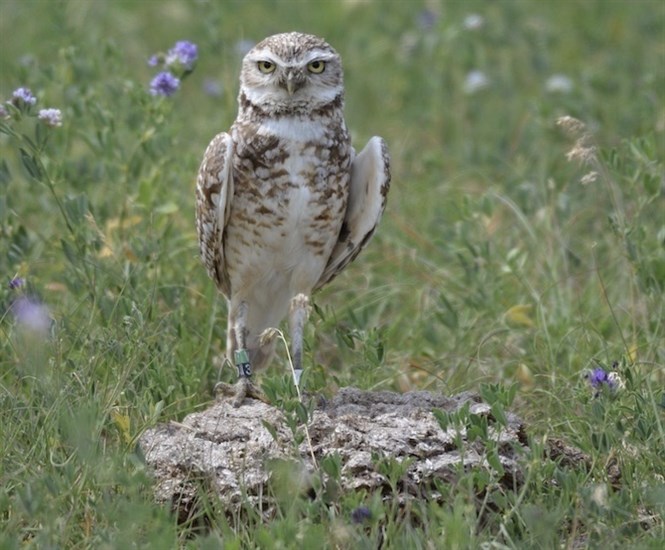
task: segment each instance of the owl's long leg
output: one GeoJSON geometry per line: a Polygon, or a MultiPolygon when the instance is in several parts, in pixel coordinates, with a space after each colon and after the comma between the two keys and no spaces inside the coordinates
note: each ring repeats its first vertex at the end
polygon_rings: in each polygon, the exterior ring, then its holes
{"type": "Polygon", "coordinates": [[[249,397],[263,401],[267,403],[267,398],[259,388],[255,386],[251,379],[251,366],[249,360],[249,354],[246,346],[247,326],[247,316],[248,306],[246,302],[241,302],[236,311],[231,313],[232,317],[232,323],[229,323],[234,333],[236,348],[234,351],[234,363],[238,371],[238,381],[234,387],[221,383],[216,386],[215,391],[227,395],[232,395],[233,398],[232,403],[235,408],[239,407],[247,396],[249,397]]]}
{"type": "Polygon", "coordinates": [[[303,343],[304,327],[309,315],[309,299],[305,294],[299,293],[291,301],[289,313],[289,323],[292,343],[291,346],[291,353],[294,369],[294,381],[296,386],[299,386],[301,377],[303,370],[302,363],[303,343]]]}
{"type": "Polygon", "coordinates": [[[247,303],[243,301],[239,305],[233,315],[234,317],[232,327],[235,336],[236,348],[234,351],[234,363],[238,370],[238,375],[241,379],[251,377],[251,367],[249,361],[248,353],[246,345],[247,327],[247,319],[248,307],[247,303]]]}

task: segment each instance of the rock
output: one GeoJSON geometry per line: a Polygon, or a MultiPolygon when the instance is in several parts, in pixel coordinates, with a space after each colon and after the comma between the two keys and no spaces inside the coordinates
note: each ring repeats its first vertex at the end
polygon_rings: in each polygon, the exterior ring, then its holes
{"type": "Polygon", "coordinates": [[[504,427],[492,417],[490,406],[470,392],[450,397],[428,392],[393,393],[360,391],[354,388],[344,388],[331,401],[310,412],[306,433],[302,425],[296,426],[294,413],[288,413],[259,401],[247,399],[240,408],[234,408],[229,401],[217,400],[208,410],[191,414],[180,423],[171,422],[146,431],[139,441],[147,462],[154,470],[156,499],[161,502],[170,502],[182,521],[191,517],[202,490],[213,493],[230,513],[249,502],[265,512],[269,505],[269,486],[276,462],[294,461],[302,475],[297,484],[305,494],[324,460],[333,458],[341,465],[338,482],[341,491],[379,490],[388,495],[398,491],[401,499],[425,494],[436,499],[435,480],[449,482],[455,480],[461,472],[476,468],[491,470],[500,484],[511,490],[518,488],[522,479],[519,457],[526,444],[522,424],[514,414],[506,413],[507,423],[504,427]],[[398,480],[391,479],[387,460],[401,464],[404,470],[398,480]],[[469,441],[470,425],[485,426],[486,435],[469,441]],[[432,410],[439,410],[450,415],[450,425],[443,429],[432,410]],[[494,460],[488,460],[486,441],[493,441],[494,460]],[[497,457],[501,465],[498,473],[489,463],[496,465],[497,457]]]}

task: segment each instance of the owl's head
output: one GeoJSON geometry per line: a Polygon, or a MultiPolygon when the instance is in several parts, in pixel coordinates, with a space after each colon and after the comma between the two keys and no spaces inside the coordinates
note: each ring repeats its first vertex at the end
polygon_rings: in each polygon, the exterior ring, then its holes
{"type": "Polygon", "coordinates": [[[334,49],[322,39],[312,35],[293,32],[270,36],[259,43],[244,57],[240,78],[241,91],[252,104],[266,111],[283,110],[312,110],[342,99],[343,93],[343,75],[340,57],[334,49]]]}

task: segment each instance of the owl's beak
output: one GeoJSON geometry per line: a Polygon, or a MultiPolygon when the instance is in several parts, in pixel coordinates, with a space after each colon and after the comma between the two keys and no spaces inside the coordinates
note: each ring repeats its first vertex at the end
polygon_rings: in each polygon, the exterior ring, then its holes
{"type": "Polygon", "coordinates": [[[288,94],[292,96],[296,90],[300,88],[304,82],[304,78],[300,74],[293,71],[288,71],[285,83],[288,94]]]}

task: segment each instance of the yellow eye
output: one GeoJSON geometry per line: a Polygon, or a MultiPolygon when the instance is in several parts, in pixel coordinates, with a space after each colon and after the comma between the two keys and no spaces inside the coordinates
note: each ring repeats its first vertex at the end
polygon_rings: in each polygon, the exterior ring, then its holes
{"type": "Polygon", "coordinates": [[[325,62],[320,60],[316,60],[309,63],[308,63],[307,67],[308,71],[315,74],[319,74],[323,72],[325,68],[325,62]]]}
{"type": "Polygon", "coordinates": [[[263,60],[265,61],[259,61],[258,64],[259,71],[265,74],[269,74],[275,71],[276,65],[273,63],[269,61],[263,60]]]}

